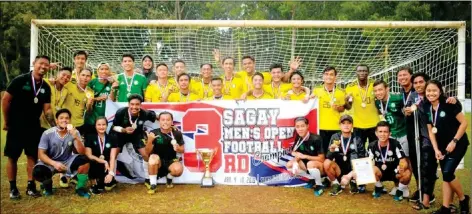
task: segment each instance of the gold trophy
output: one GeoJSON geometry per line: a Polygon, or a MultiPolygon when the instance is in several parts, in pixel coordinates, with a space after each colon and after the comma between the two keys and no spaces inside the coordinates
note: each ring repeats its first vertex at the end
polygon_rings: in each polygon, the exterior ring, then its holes
{"type": "Polygon", "coordinates": [[[339,151],[340,141],[341,140],[333,140],[333,144],[336,146],[335,151],[338,152],[339,151]]]}
{"type": "Polygon", "coordinates": [[[215,147],[215,149],[210,149],[206,148],[204,149],[197,149],[197,153],[199,154],[203,161],[205,165],[205,172],[201,182],[201,187],[213,187],[214,185],[214,181],[211,175],[210,170],[210,164],[217,151],[215,147]]]}

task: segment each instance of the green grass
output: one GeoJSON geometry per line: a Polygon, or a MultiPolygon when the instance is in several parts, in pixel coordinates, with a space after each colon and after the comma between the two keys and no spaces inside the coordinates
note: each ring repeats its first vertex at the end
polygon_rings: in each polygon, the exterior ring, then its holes
{"type": "MultiPolygon", "coordinates": [[[[296,213],[305,212],[338,213],[342,212],[353,213],[417,213],[411,207],[411,203],[393,201],[392,197],[385,195],[378,199],[373,199],[370,194],[374,186],[368,185],[368,194],[350,195],[344,192],[336,198],[329,196],[326,191],[322,197],[315,198],[312,191],[300,188],[234,186],[217,186],[211,189],[203,189],[196,185],[178,185],[173,189],[166,189],[162,186],[158,186],[159,192],[154,195],[147,195],[144,185],[133,185],[119,184],[117,188],[111,192],[99,196],[95,196],[88,200],[77,197],[73,192],[73,188],[65,189],[58,189],[52,197],[44,197],[33,199],[25,196],[26,180],[26,160],[24,156],[19,159],[18,186],[23,197],[20,201],[10,201],[9,196],[9,184],[5,172],[6,158],[2,157],[1,164],[2,168],[1,187],[1,213],[149,213],[153,212],[166,213],[172,212],[187,213],[255,213],[296,213]]],[[[469,146],[465,159],[465,170],[458,170],[456,174],[460,179],[466,193],[470,194],[471,190],[471,155],[469,146]]],[[[441,180],[437,180],[435,193],[439,200],[433,205],[434,210],[441,205],[441,180]]],[[[5,142],[5,132],[1,131],[1,148],[2,152],[5,142]]],[[[414,180],[410,185],[410,191],[415,191],[414,180]]],[[[466,114],[469,121],[471,114],[466,114]]],[[[470,124],[467,133],[471,131],[470,124]]],[[[55,186],[58,182],[56,175],[55,186]]],[[[393,184],[387,183],[389,188],[393,184]]]]}

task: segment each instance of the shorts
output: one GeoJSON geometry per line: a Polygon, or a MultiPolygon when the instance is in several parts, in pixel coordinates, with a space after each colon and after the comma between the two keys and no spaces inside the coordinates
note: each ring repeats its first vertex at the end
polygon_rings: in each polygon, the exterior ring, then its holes
{"type": "Polygon", "coordinates": [[[400,182],[399,181],[396,177],[396,173],[395,173],[394,169],[388,169],[388,168],[384,171],[379,167],[380,170],[382,174],[382,176],[380,180],[380,181],[384,182],[382,181],[392,181],[396,183],[400,182]]]}
{"type": "Polygon", "coordinates": [[[336,163],[339,167],[341,172],[338,178],[340,180],[344,174],[345,175],[346,175],[352,171],[352,168],[350,162],[341,160],[342,161],[335,161],[336,163]],[[342,162],[344,163],[341,163],[342,162]]]}
{"type": "MultiPolygon", "coordinates": [[[[72,177],[76,175],[77,173],[78,166],[77,169],[71,169],[73,168],[72,165],[75,160],[79,157],[82,157],[79,159],[83,159],[88,160],[85,156],[81,155],[73,154],[68,159],[64,161],[59,161],[67,167],[67,171],[65,173],[71,176],[72,177]]],[[[43,162],[42,161],[38,161],[38,163],[34,167],[39,166],[41,165],[47,167],[53,173],[51,174],[59,173],[53,166],[46,164],[43,162]]],[[[81,163],[79,166],[82,165],[81,163]]]]}
{"type": "Polygon", "coordinates": [[[141,133],[138,134],[134,133],[130,135],[131,134],[125,134],[121,133],[111,132],[114,138],[115,137],[117,141],[117,147],[120,148],[121,151],[126,143],[132,143],[133,146],[135,150],[137,150],[145,147],[144,141],[145,141],[143,134],[141,133]]]}
{"type": "Polygon", "coordinates": [[[330,144],[331,136],[336,133],[340,131],[336,130],[319,130],[320,135],[323,141],[323,150],[325,155],[327,154],[329,145],[330,144]]]}
{"type": "Polygon", "coordinates": [[[408,139],[406,135],[401,137],[395,138],[393,139],[395,139],[399,142],[407,158],[408,156],[409,158],[409,148],[408,139]]]}
{"type": "Polygon", "coordinates": [[[109,172],[105,171],[105,165],[94,161],[91,161],[90,163],[89,174],[88,174],[90,179],[103,179],[108,173],[109,172]]]}
{"type": "Polygon", "coordinates": [[[370,143],[376,140],[377,140],[377,138],[375,134],[375,127],[371,128],[354,128],[353,135],[360,138],[362,143],[364,143],[364,147],[366,147],[370,144],[367,143],[367,139],[369,143],[370,143]]]}
{"type": "Polygon", "coordinates": [[[178,159],[174,159],[172,160],[161,160],[161,165],[159,169],[158,168],[158,173],[157,177],[159,178],[167,176],[167,175],[170,171],[169,172],[169,167],[172,163],[177,162],[178,162],[178,159]]]}
{"type": "Polygon", "coordinates": [[[6,142],[4,151],[4,155],[13,159],[18,159],[21,155],[24,149],[25,155],[32,157],[36,160],[38,157],[38,147],[42,134],[46,129],[39,127],[32,129],[25,128],[19,129],[15,129],[10,127],[6,135],[6,142]]]}

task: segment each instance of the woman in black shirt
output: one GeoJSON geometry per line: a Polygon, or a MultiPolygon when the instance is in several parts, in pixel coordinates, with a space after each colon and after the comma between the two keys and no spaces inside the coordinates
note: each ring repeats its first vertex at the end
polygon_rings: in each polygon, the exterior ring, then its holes
{"type": "Polygon", "coordinates": [[[460,205],[461,213],[469,213],[469,196],[464,194],[460,181],[455,177],[454,173],[459,163],[466,153],[469,142],[465,131],[467,127],[467,122],[460,103],[452,104],[446,103],[446,99],[440,81],[430,80],[426,86],[426,96],[429,102],[424,105],[424,109],[427,113],[429,118],[428,125],[428,132],[435,151],[436,158],[439,160],[443,177],[442,194],[443,192],[443,206],[434,213],[450,213],[450,204],[452,201],[453,192],[457,194],[460,200],[460,205]]]}

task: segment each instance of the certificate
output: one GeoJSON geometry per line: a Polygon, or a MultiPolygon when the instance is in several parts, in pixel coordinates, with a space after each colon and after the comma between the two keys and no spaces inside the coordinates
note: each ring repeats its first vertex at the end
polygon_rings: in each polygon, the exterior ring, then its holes
{"type": "Polygon", "coordinates": [[[367,157],[368,158],[363,158],[351,160],[351,162],[353,170],[357,177],[356,180],[357,185],[361,185],[365,184],[374,183],[376,182],[375,174],[374,173],[372,161],[371,159],[367,157]]]}

